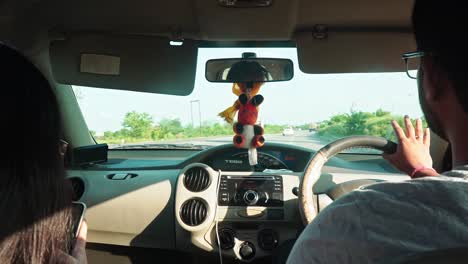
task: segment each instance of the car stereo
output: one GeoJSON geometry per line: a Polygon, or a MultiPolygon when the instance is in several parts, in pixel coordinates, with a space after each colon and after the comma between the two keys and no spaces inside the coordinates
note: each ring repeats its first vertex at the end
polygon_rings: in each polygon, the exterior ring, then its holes
{"type": "Polygon", "coordinates": [[[261,176],[236,176],[222,175],[218,195],[218,205],[223,206],[255,206],[274,207],[283,206],[283,180],[281,176],[259,175],[261,176]]]}

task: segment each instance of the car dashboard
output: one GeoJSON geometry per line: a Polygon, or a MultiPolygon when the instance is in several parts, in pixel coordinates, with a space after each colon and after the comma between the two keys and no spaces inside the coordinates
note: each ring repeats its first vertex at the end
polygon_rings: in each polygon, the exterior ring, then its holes
{"type": "Polygon", "coordinates": [[[249,165],[248,154],[245,149],[235,149],[229,148],[224,150],[222,149],[219,150],[213,155],[203,159],[199,162],[206,164],[216,170],[229,171],[247,171],[262,172],[266,170],[277,170],[294,172],[298,172],[302,171],[309,160],[312,153],[304,150],[281,146],[271,146],[260,149],[257,154],[258,164],[253,166],[249,165]]]}
{"type": "MultiPolygon", "coordinates": [[[[297,237],[303,227],[298,209],[297,188],[306,165],[315,151],[297,146],[270,143],[258,150],[258,166],[249,166],[246,150],[235,148],[231,145],[223,145],[196,152],[184,152],[182,156],[173,155],[169,160],[167,151],[121,151],[111,152],[109,162],[84,168],[72,168],[68,172],[76,193],[76,198],[89,206],[86,215],[89,227],[88,240],[92,243],[187,251],[222,252],[225,257],[248,261],[272,255],[273,251],[283,243],[297,237]]],[[[321,210],[333,201],[325,193],[336,184],[349,180],[365,179],[397,181],[409,179],[400,174],[378,155],[343,154],[329,160],[322,171],[322,177],[314,188],[321,210]]]]}

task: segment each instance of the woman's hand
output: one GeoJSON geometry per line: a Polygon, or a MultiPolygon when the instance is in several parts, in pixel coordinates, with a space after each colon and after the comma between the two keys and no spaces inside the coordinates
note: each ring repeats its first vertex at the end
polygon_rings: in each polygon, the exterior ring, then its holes
{"type": "Polygon", "coordinates": [[[79,233],[76,239],[75,245],[74,246],[70,255],[64,252],[60,252],[57,263],[64,264],[87,264],[86,247],[87,228],[88,228],[87,224],[85,220],[83,220],[81,224],[79,233]]]}
{"type": "Polygon", "coordinates": [[[430,147],[430,132],[428,128],[423,130],[421,118],[416,120],[416,127],[415,129],[409,117],[405,116],[404,123],[405,121],[406,133],[396,121],[392,121],[392,125],[398,139],[398,146],[396,152],[393,154],[384,154],[383,157],[399,170],[415,178],[427,176],[435,176],[439,174],[432,168],[433,164],[429,149],[430,147]]]}

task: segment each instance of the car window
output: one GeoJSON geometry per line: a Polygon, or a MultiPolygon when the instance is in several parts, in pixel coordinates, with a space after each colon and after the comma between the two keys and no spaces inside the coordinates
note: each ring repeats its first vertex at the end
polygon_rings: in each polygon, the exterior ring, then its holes
{"type": "MultiPolygon", "coordinates": [[[[231,125],[223,121],[217,114],[233,104],[237,97],[231,92],[232,84],[224,83],[211,83],[205,80],[205,64],[207,60],[217,58],[240,57],[243,52],[256,52],[258,57],[275,57],[292,59],[295,66],[295,77],[289,82],[265,83],[259,92],[266,98],[260,107],[258,123],[264,127],[266,141],[298,145],[316,150],[328,143],[339,138],[352,135],[374,135],[395,139],[390,123],[392,119],[402,120],[403,115],[407,114],[414,118],[422,116],[418,101],[417,86],[416,81],[407,77],[405,72],[393,73],[325,74],[306,74],[301,72],[298,65],[296,48],[199,48],[195,87],[192,94],[188,96],[177,96],[153,94],[88,87],[72,86],[89,128],[97,142],[109,144],[110,148],[201,148],[232,143],[233,130],[231,125]]],[[[364,152],[356,148],[353,152],[364,152]]]]}

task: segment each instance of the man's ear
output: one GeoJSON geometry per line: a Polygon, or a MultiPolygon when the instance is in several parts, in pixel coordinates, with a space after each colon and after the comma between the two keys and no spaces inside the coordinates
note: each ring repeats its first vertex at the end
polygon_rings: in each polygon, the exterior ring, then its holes
{"type": "Polygon", "coordinates": [[[438,101],[442,99],[452,87],[452,84],[445,70],[438,65],[431,56],[426,56],[428,57],[424,57],[423,70],[423,84],[426,100],[431,101],[438,101]]]}

